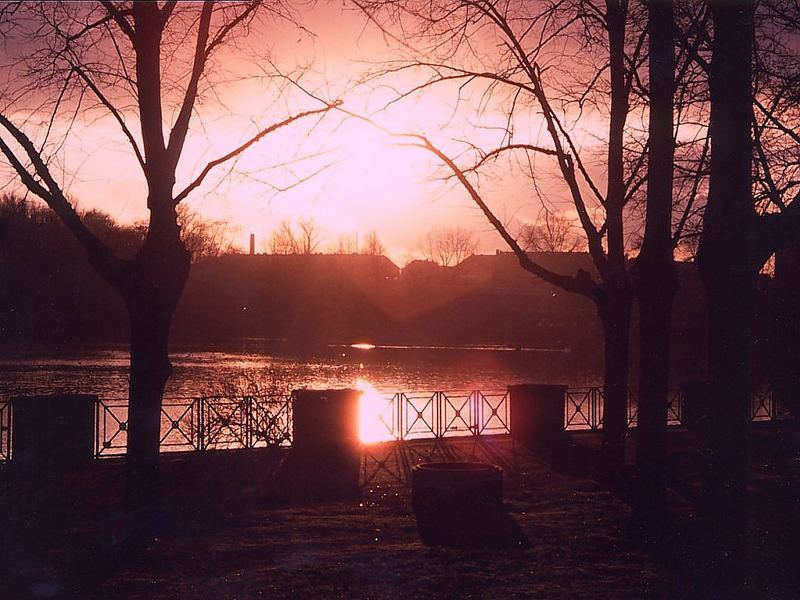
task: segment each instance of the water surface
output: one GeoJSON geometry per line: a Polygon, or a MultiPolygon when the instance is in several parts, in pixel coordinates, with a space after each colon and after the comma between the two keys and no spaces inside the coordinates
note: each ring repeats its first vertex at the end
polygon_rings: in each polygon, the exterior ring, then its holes
{"type": "MultiPolygon", "coordinates": [[[[176,346],[171,354],[174,369],[165,394],[167,398],[214,394],[253,381],[266,385],[295,386],[323,388],[353,387],[361,379],[383,392],[426,390],[497,390],[516,383],[563,383],[575,386],[597,384],[601,369],[573,351],[543,348],[512,348],[497,346],[465,347],[385,345],[353,347],[348,344],[319,346],[309,349],[301,349],[286,343],[252,339],[216,346],[176,346]]],[[[70,392],[93,393],[105,398],[125,398],[128,385],[128,355],[125,346],[106,345],[64,349],[39,348],[0,356],[0,394],[70,392]]]]}

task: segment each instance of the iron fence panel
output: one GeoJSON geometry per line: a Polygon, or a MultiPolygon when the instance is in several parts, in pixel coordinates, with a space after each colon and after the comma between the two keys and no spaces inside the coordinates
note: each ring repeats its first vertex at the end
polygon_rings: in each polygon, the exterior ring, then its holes
{"type": "Polygon", "coordinates": [[[639,402],[638,394],[635,390],[629,389],[628,392],[627,415],[627,427],[630,428],[638,426],[638,407],[639,409],[638,400],[639,402]]]}
{"type": "Polygon", "coordinates": [[[11,403],[7,400],[0,400],[0,462],[7,462],[11,457],[11,449],[12,445],[11,436],[11,403]]]}
{"type": "Polygon", "coordinates": [[[198,438],[197,431],[198,414],[197,416],[197,403],[193,400],[187,400],[183,402],[172,402],[164,403],[161,408],[160,439],[160,447],[162,451],[184,451],[201,449],[198,438]]]}
{"type": "Polygon", "coordinates": [[[249,425],[250,435],[248,447],[277,447],[290,445],[292,440],[292,404],[290,396],[280,396],[276,397],[250,397],[250,416],[249,425]]]}
{"type": "Polygon", "coordinates": [[[765,421],[773,419],[775,414],[774,407],[773,396],[772,391],[768,388],[762,388],[756,390],[753,394],[751,400],[751,419],[754,421],[765,421]]]}
{"type": "Polygon", "coordinates": [[[418,392],[414,393],[400,393],[400,420],[401,424],[400,439],[411,439],[440,436],[439,428],[440,416],[439,412],[440,404],[439,392],[418,392]]]}
{"type": "Polygon", "coordinates": [[[377,395],[371,398],[371,402],[380,402],[379,408],[372,407],[370,414],[374,416],[377,420],[379,425],[378,430],[372,433],[381,441],[385,438],[396,439],[400,439],[401,435],[402,406],[404,399],[403,393],[397,393],[390,395],[377,395]]]}
{"type": "Polygon", "coordinates": [[[595,430],[599,428],[602,414],[601,395],[599,388],[589,387],[591,388],[568,388],[565,397],[565,430],[584,430],[588,429],[595,430]]]}
{"type": "Polygon", "coordinates": [[[682,412],[683,396],[681,390],[671,390],[669,393],[667,411],[667,426],[675,426],[682,425],[682,412]]]}
{"type": "Polygon", "coordinates": [[[474,392],[439,392],[438,399],[440,421],[439,436],[442,437],[472,435],[476,433],[477,410],[475,404],[474,392]]]}
{"type": "Polygon", "coordinates": [[[509,393],[504,391],[486,392],[476,391],[471,394],[474,396],[477,409],[478,418],[476,424],[476,431],[477,435],[510,433],[510,408],[509,393]]]}
{"type": "Polygon", "coordinates": [[[206,397],[198,399],[203,406],[202,415],[202,449],[226,449],[250,447],[251,431],[251,398],[245,397],[224,398],[220,397],[206,397]]]}
{"type": "Polygon", "coordinates": [[[95,457],[117,456],[125,453],[127,445],[128,411],[127,402],[118,400],[98,400],[95,406],[95,457]]]}

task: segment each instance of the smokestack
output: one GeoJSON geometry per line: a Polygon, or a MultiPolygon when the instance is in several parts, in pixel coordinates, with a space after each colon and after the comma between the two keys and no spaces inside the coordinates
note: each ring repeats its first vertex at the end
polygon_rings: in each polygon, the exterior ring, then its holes
{"type": "Polygon", "coordinates": [[[250,236],[249,253],[251,256],[255,255],[255,234],[251,233],[250,236]]]}

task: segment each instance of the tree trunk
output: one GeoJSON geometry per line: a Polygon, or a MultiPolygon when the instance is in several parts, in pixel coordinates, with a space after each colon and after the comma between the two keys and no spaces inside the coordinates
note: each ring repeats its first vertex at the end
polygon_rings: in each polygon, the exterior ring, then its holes
{"type": "Polygon", "coordinates": [[[674,47],[673,32],[674,20],[672,0],[650,0],[648,21],[650,92],[648,176],[646,223],[642,249],[633,271],[639,305],[640,327],[640,356],[637,441],[637,493],[635,505],[636,517],[645,540],[660,537],[666,515],[665,491],[666,479],[666,427],[668,398],[672,307],[676,288],[676,277],[673,259],[672,228],[672,202],[674,145],[673,136],[674,47]]]}
{"type": "Polygon", "coordinates": [[[625,62],[625,36],[627,13],[627,0],[606,0],[606,19],[609,47],[610,99],[611,103],[607,157],[608,178],[605,208],[606,214],[607,264],[600,270],[602,279],[601,296],[598,300],[599,314],[604,332],[605,376],[604,383],[603,445],[606,476],[613,487],[618,487],[624,479],[624,454],[627,431],[630,317],[632,293],[625,255],[623,214],[625,203],[624,162],[624,132],[629,109],[625,62]]]}
{"type": "Polygon", "coordinates": [[[675,277],[674,268],[670,261],[668,266],[636,266],[641,270],[637,275],[637,294],[639,306],[640,349],[636,470],[637,490],[635,501],[636,518],[646,540],[652,535],[657,536],[662,532],[666,515],[665,489],[667,474],[666,429],[669,383],[670,345],[672,308],[675,291],[675,277]]]}
{"type": "Polygon", "coordinates": [[[711,574],[717,574],[710,586],[735,585],[740,578],[744,553],[746,525],[747,435],[750,420],[752,387],[750,373],[750,353],[756,289],[756,274],[740,271],[705,277],[706,293],[709,310],[709,375],[712,396],[710,406],[712,418],[709,427],[707,460],[703,496],[703,514],[709,527],[707,556],[711,574]]]}
{"type": "Polygon", "coordinates": [[[800,370],[797,365],[797,357],[800,353],[800,239],[795,239],[786,247],[779,250],[775,256],[775,276],[772,287],[772,317],[769,367],[771,374],[771,384],[775,400],[779,406],[789,410],[795,419],[800,419],[800,370]]]}
{"type": "Polygon", "coordinates": [[[698,263],[705,290],[709,317],[709,367],[711,420],[708,437],[708,461],[704,491],[703,513],[709,528],[704,556],[708,561],[705,571],[710,578],[709,588],[722,597],[740,594],[746,523],[747,430],[750,418],[752,329],[758,271],[756,238],[758,222],[754,207],[751,184],[752,146],[751,128],[752,108],[752,90],[751,73],[754,2],[745,0],[714,0],[709,2],[714,28],[710,74],[711,104],[710,130],[711,140],[711,173],[708,203],[705,211],[698,263]]]}
{"type": "Polygon", "coordinates": [[[604,299],[599,306],[599,316],[604,330],[604,398],[602,442],[606,473],[605,475],[611,484],[616,486],[622,482],[625,468],[624,459],[625,441],[627,433],[628,411],[629,347],[630,319],[632,300],[632,291],[628,283],[618,284],[614,287],[605,287],[604,299]]]}
{"type": "Polygon", "coordinates": [[[160,429],[163,394],[171,369],[168,351],[168,343],[171,320],[189,273],[189,255],[179,237],[179,230],[168,214],[163,225],[152,218],[148,236],[140,252],[134,260],[124,296],[130,319],[130,372],[127,461],[127,502],[133,518],[141,521],[132,525],[139,534],[148,535],[153,524],[152,517],[158,513],[160,429]]]}

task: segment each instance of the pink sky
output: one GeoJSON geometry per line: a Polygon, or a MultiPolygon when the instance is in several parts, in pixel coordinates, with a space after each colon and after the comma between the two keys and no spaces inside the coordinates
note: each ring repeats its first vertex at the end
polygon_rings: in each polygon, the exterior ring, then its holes
{"type": "MultiPolygon", "coordinates": [[[[394,260],[402,262],[418,254],[419,241],[431,229],[458,226],[474,231],[483,253],[506,248],[459,185],[440,179],[447,172],[424,150],[400,146],[381,132],[363,123],[329,113],[321,122],[300,122],[265,139],[242,156],[232,172],[220,169],[186,201],[208,218],[228,221],[236,232],[236,243],[245,248],[249,234],[254,233],[260,249],[281,220],[315,219],[322,231],[323,247],[334,246],[339,235],[363,235],[374,229],[394,260]],[[319,174],[287,191],[276,194],[273,186],[284,187],[325,167],[319,174]],[[318,152],[322,156],[296,160],[318,152]],[[291,167],[275,167],[290,161],[291,167]]],[[[254,74],[253,57],[267,51],[286,72],[304,64],[312,68],[302,81],[326,100],[342,99],[345,108],[360,113],[376,107],[392,94],[386,87],[352,87],[365,69],[393,55],[385,39],[358,15],[343,9],[339,3],[320,3],[300,16],[312,35],[284,25],[263,28],[246,39],[241,49],[224,55],[227,79],[254,74]]],[[[95,110],[80,115],[59,158],[65,190],[83,209],[100,208],[124,223],[147,218],[144,177],[112,118],[95,110]]],[[[319,105],[297,93],[277,99],[267,82],[250,79],[218,85],[219,103],[210,98],[201,105],[177,175],[179,191],[208,160],[226,152],[261,127],[294,112],[319,105]]],[[[463,147],[451,140],[466,137],[489,145],[501,135],[497,131],[475,130],[462,112],[453,116],[453,89],[442,88],[408,100],[374,118],[394,131],[423,132],[452,153],[463,147]]],[[[534,220],[541,209],[528,179],[503,166],[481,181],[481,188],[496,213],[514,229],[520,222],[534,220]]],[[[559,210],[569,211],[564,187],[545,157],[537,161],[537,183],[559,210]]],[[[539,137],[539,118],[533,113],[517,122],[517,135],[525,135],[519,124],[527,124],[531,141],[539,137]]],[[[504,116],[489,109],[480,116],[481,126],[502,127],[504,116]]],[[[396,87],[410,88],[416,82],[410,74],[390,81],[396,87]]]]}

